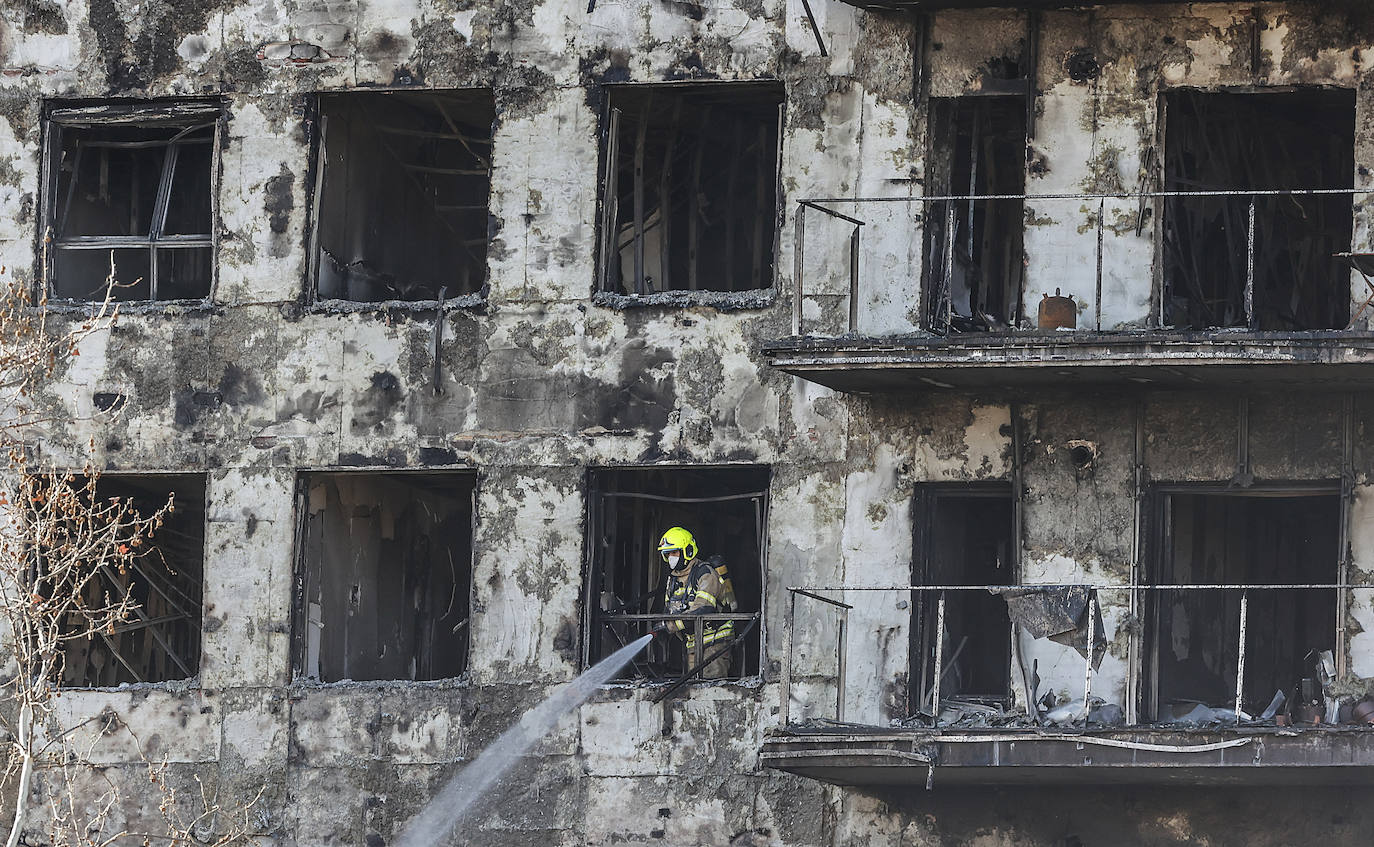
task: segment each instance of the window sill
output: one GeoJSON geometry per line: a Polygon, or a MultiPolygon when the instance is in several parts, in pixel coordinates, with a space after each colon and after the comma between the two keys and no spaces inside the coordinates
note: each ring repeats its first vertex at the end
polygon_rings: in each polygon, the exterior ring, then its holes
{"type": "MultiPolygon", "coordinates": [[[[109,310],[117,309],[120,315],[136,315],[140,314],[161,315],[199,314],[213,313],[223,308],[221,304],[217,304],[208,298],[144,301],[110,301],[109,310]]],[[[53,314],[79,316],[94,316],[105,304],[101,301],[62,299],[50,299],[43,308],[53,314]]]]}
{"type": "Polygon", "coordinates": [[[316,692],[353,692],[376,691],[447,690],[470,688],[469,676],[465,673],[459,676],[435,680],[343,680],[326,682],[314,679],[300,678],[293,679],[287,687],[290,696],[297,698],[316,692]]]}
{"type": "Polygon", "coordinates": [[[122,683],[114,686],[83,686],[65,683],[61,688],[62,695],[131,693],[162,692],[172,694],[183,694],[201,691],[202,687],[199,676],[180,679],[151,682],[122,683]]]}
{"type": "Polygon", "coordinates": [[[442,301],[433,299],[413,300],[356,301],[336,299],[318,299],[309,303],[304,310],[306,314],[413,314],[435,312],[441,309],[446,312],[452,311],[481,312],[487,305],[486,294],[477,293],[448,298],[442,301]]]}
{"type": "Polygon", "coordinates": [[[592,299],[593,305],[616,310],[656,307],[671,308],[710,307],[722,312],[767,309],[777,302],[776,290],[771,288],[740,291],[673,291],[659,292],[643,295],[628,295],[606,291],[595,291],[592,299]]]}

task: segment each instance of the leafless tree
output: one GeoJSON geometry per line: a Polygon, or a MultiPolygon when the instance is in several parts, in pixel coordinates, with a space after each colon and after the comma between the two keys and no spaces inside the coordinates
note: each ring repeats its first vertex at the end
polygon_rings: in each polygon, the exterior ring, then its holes
{"type": "Polygon", "coordinates": [[[126,584],[139,569],[166,568],[152,540],[177,505],[173,499],[144,515],[130,498],[101,496],[98,469],[88,460],[80,471],[54,465],[36,448],[37,436],[49,420],[37,398],[59,369],[79,356],[83,339],[114,326],[118,315],[109,295],[117,286],[112,265],[105,301],[92,304],[86,315],[56,328],[50,325],[46,301],[34,303],[25,285],[0,286],[0,640],[6,662],[0,684],[6,704],[7,780],[14,789],[14,813],[5,847],[16,847],[27,827],[46,826],[50,844],[92,847],[120,842],[231,844],[246,837],[248,804],[225,811],[203,787],[187,808],[167,781],[166,764],[151,760],[134,737],[139,762],[158,791],[165,833],[130,834],[112,823],[121,798],[118,782],[92,763],[89,746],[116,733],[133,733],[110,709],[65,727],[54,702],[60,696],[69,649],[110,639],[138,610],[130,591],[110,590],[112,585],[126,584]],[[41,780],[47,815],[43,825],[33,820],[35,779],[41,780]],[[242,826],[233,818],[245,814],[242,826]]]}

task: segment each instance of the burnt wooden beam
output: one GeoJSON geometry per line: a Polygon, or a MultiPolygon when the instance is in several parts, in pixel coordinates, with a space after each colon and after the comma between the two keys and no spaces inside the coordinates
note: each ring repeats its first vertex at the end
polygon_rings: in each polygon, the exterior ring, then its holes
{"type": "Polygon", "coordinates": [[[633,230],[634,282],[636,294],[645,294],[644,263],[644,219],[645,215],[644,200],[644,164],[649,116],[649,102],[645,102],[638,116],[633,165],[633,230]]]}

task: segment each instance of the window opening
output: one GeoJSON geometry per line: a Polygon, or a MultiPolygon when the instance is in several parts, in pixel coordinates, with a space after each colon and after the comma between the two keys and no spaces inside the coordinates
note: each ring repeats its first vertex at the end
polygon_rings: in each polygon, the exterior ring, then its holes
{"type": "MultiPolygon", "coordinates": [[[[1165,198],[1163,221],[1164,322],[1176,328],[1246,327],[1261,330],[1343,329],[1349,321],[1350,269],[1332,255],[1351,249],[1352,212],[1349,194],[1307,196],[1263,196],[1255,198],[1253,290],[1247,303],[1250,198],[1243,195],[1165,198]]],[[[1170,191],[1343,189],[1350,187],[1354,166],[1354,91],[1345,90],[1311,90],[1298,92],[1233,94],[1178,91],[1165,94],[1165,188],[1170,191]]]]}
{"type": "Polygon", "coordinates": [[[603,211],[602,290],[624,294],[646,294],[674,290],[735,291],[768,288],[772,283],[777,205],[778,142],[783,91],[780,85],[720,83],[689,86],[610,86],[603,211]]]}
{"type": "MultiPolygon", "coordinates": [[[[1335,584],[1337,579],[1341,497],[1335,492],[1275,495],[1271,496],[1176,492],[1161,494],[1158,584],[1335,584]]],[[[1155,716],[1163,722],[1186,713],[1199,703],[1226,710],[1235,707],[1241,590],[1162,590],[1146,592],[1150,609],[1150,646],[1153,657],[1155,716]]],[[[1279,690],[1291,699],[1302,678],[1315,676],[1308,653],[1333,649],[1336,614],[1335,590],[1256,590],[1248,592],[1243,710],[1258,715],[1279,690]]]]}
{"type": "Polygon", "coordinates": [[[91,606],[103,603],[105,597],[131,597],[136,607],[130,618],[110,631],[67,642],[63,673],[63,684],[82,687],[105,687],[133,683],[154,683],[196,677],[200,668],[205,511],[205,477],[198,475],[103,476],[96,481],[97,500],[128,499],[139,514],[148,517],[166,506],[172,496],[172,509],[148,540],[149,552],[133,561],[124,574],[107,567],[86,586],[91,606]]]}
{"type": "Polygon", "coordinates": [[[53,110],[49,124],[48,227],[52,235],[50,282],[53,297],[81,300],[103,299],[113,258],[116,283],[109,295],[119,301],[201,299],[209,296],[213,271],[213,168],[218,107],[201,104],[180,104],[163,108],[96,107],[53,110]]]}
{"type": "MultiPolygon", "coordinates": [[[[926,206],[925,260],[930,328],[938,333],[1000,330],[1019,325],[1025,264],[1023,247],[1024,201],[1020,199],[934,201],[926,206]]],[[[1024,96],[971,96],[930,99],[931,153],[928,182],[932,194],[948,196],[1022,195],[1025,187],[1026,135],[1026,101],[1024,96]]]]}
{"type": "MultiPolygon", "coordinates": [[[[586,644],[588,663],[593,663],[673,617],[665,612],[665,589],[670,571],[656,549],[660,538],[670,527],[683,527],[693,534],[700,549],[699,560],[709,561],[718,555],[733,585],[735,604],[727,613],[719,605],[717,614],[729,617],[734,634],[722,644],[702,643],[703,661],[723,650],[729,661],[726,679],[758,676],[761,641],[757,620],[761,607],[769,470],[765,467],[698,468],[666,467],[590,471],[589,480],[590,570],[586,644]]],[[[692,623],[682,635],[657,639],[620,674],[622,679],[664,680],[681,676],[689,669],[685,634],[695,631],[692,623]]],[[[703,621],[703,642],[709,638],[703,621]]]]}
{"type": "MultiPolygon", "coordinates": [[[[986,586],[1015,584],[1013,531],[1014,503],[1009,485],[972,486],[926,486],[917,492],[915,516],[917,552],[913,584],[986,586]]],[[[1004,599],[985,591],[947,591],[943,633],[941,700],[1009,704],[1011,624],[1004,599]]],[[[912,599],[916,625],[912,627],[912,678],[918,687],[912,700],[922,711],[932,707],[936,653],[938,592],[921,591],[912,599]]]]}
{"type": "Polygon", "coordinates": [[[458,676],[466,669],[472,553],[472,522],[475,475],[470,473],[388,473],[345,472],[302,474],[298,494],[300,576],[296,601],[295,664],[297,677],[330,682],[345,680],[432,680],[458,676]]]}
{"type": "Polygon", "coordinates": [[[489,206],[494,100],[491,91],[381,92],[319,95],[320,133],[317,150],[316,228],[313,248],[317,297],[367,302],[433,300],[477,293],[484,287],[489,226],[489,206]]]}

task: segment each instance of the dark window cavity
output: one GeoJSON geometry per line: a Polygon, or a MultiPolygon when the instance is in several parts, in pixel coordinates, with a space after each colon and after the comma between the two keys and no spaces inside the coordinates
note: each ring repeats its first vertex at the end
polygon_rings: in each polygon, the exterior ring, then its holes
{"type": "Polygon", "coordinates": [[[312,255],[318,298],[369,302],[434,300],[476,293],[484,287],[489,226],[488,208],[495,109],[492,92],[484,90],[455,91],[360,92],[320,95],[315,226],[312,255]]]}
{"type": "MultiPolygon", "coordinates": [[[[1250,222],[1250,197],[1240,196],[1173,197],[1163,201],[1163,322],[1169,326],[1194,329],[1228,327],[1283,331],[1345,328],[1350,318],[1350,266],[1332,255],[1352,249],[1352,197],[1348,194],[1254,197],[1253,238],[1250,222]]],[[[1177,91],[1165,94],[1165,188],[1172,191],[1306,190],[1349,188],[1353,179],[1354,91],[1325,89],[1282,93],[1242,94],[1177,91]]]]}
{"type": "MultiPolygon", "coordinates": [[[[1024,203],[1021,199],[985,200],[930,201],[926,206],[925,245],[926,288],[930,328],[937,333],[1004,330],[1020,323],[1025,264],[1023,251],[1024,203]]],[[[972,96],[932,99],[928,194],[959,197],[1024,194],[1026,141],[1026,99],[1022,96],[972,96]]]]}
{"type": "MultiPolygon", "coordinates": [[[[943,640],[940,700],[1009,704],[1011,628],[1005,600],[985,590],[918,591],[913,599],[912,656],[913,704],[926,712],[932,707],[937,639],[943,640]],[[943,630],[938,627],[938,601],[942,592],[946,598],[943,630]]],[[[946,486],[934,485],[918,487],[914,512],[916,551],[913,585],[976,586],[1015,584],[1014,503],[1010,486],[1003,484],[967,484],[946,486]]]]}
{"type": "MultiPolygon", "coordinates": [[[[1335,584],[1337,580],[1341,498],[1337,492],[1272,492],[1269,496],[1179,491],[1160,495],[1156,514],[1159,522],[1157,584],[1335,584]]],[[[1155,718],[1165,721],[1189,711],[1198,703],[1226,709],[1234,708],[1238,664],[1241,590],[1161,590],[1148,592],[1147,654],[1153,686],[1155,718]]],[[[1253,716],[1262,712],[1278,690],[1291,699],[1302,679],[1316,676],[1309,652],[1333,649],[1336,620],[1335,590],[1255,590],[1248,591],[1243,708],[1253,716]]]]}
{"type": "Polygon", "coordinates": [[[298,495],[299,563],[296,604],[295,661],[296,677],[331,682],[346,680],[431,680],[456,677],[466,669],[472,558],[472,522],[475,475],[470,473],[306,473],[300,478],[298,495]]]}
{"type": "Polygon", "coordinates": [[[92,606],[102,604],[105,598],[131,597],[136,607],[128,620],[108,631],[68,642],[64,659],[63,682],[75,686],[113,686],[129,683],[151,683],[192,678],[198,674],[201,649],[202,596],[205,532],[205,478],[199,474],[173,475],[104,475],[97,481],[95,497],[102,502],[115,498],[130,501],[137,513],[147,518],[172,502],[163,524],[150,537],[148,554],[138,557],[124,573],[106,567],[86,586],[92,606]]]}
{"type": "Polygon", "coordinates": [[[59,299],[103,300],[114,263],[111,299],[121,301],[201,299],[209,296],[213,274],[213,173],[220,106],[207,101],[133,106],[56,107],[49,114],[44,206],[45,230],[52,240],[46,259],[51,295],[59,299]]]}
{"type": "Polygon", "coordinates": [[[680,290],[735,291],[768,288],[772,283],[778,200],[778,151],[783,93],[780,85],[720,83],[676,86],[613,86],[609,88],[603,199],[601,290],[631,295],[680,290]]]}
{"type": "MultiPolygon", "coordinates": [[[[587,605],[586,660],[591,664],[647,632],[656,623],[668,620],[663,615],[667,568],[656,548],[665,530],[678,525],[694,534],[702,557],[720,556],[727,569],[738,601],[728,614],[734,615],[735,637],[727,648],[707,647],[701,658],[707,660],[720,648],[730,656],[729,679],[757,676],[761,646],[758,623],[762,594],[762,564],[765,554],[769,475],[767,467],[676,467],[591,470],[588,481],[589,573],[587,605]]],[[[622,671],[622,678],[665,680],[680,677],[687,669],[684,640],[671,637],[658,639],[622,671]]]]}

